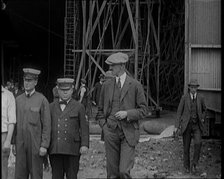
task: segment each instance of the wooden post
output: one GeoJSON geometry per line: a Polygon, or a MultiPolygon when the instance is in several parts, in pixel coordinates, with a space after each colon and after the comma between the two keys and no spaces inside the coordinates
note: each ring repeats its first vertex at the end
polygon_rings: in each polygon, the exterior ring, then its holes
{"type": "Polygon", "coordinates": [[[159,110],[158,108],[160,104],[159,100],[159,96],[160,88],[159,90],[160,78],[160,55],[161,57],[160,52],[160,21],[161,5],[161,0],[159,0],[159,4],[158,17],[158,26],[157,30],[158,40],[157,38],[158,42],[158,46],[157,51],[158,56],[157,71],[157,85],[156,83],[157,89],[157,110],[159,110]]]}
{"type": "Polygon", "coordinates": [[[135,79],[138,79],[138,54],[139,48],[138,50],[139,46],[138,44],[139,42],[138,43],[139,37],[138,31],[139,25],[139,0],[136,0],[136,12],[135,16],[136,20],[135,18],[136,27],[135,25],[136,31],[135,50],[135,79]]]}

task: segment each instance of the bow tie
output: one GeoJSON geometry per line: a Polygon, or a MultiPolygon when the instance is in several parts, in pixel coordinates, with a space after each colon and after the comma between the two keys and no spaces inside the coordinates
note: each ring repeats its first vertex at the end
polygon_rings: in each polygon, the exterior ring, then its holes
{"type": "Polygon", "coordinates": [[[63,101],[59,101],[60,106],[62,104],[67,105],[67,101],[61,100],[63,101]]]}

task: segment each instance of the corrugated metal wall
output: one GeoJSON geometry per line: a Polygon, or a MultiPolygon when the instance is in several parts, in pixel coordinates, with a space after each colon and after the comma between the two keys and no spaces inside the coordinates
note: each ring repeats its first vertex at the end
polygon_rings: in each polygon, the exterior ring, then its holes
{"type": "Polygon", "coordinates": [[[198,79],[198,81],[202,88],[210,88],[221,89],[221,51],[218,49],[193,49],[195,50],[192,50],[191,60],[192,58],[191,64],[191,68],[190,66],[191,72],[191,77],[194,78],[198,79]]]}
{"type": "Polygon", "coordinates": [[[189,28],[190,34],[190,43],[195,44],[221,44],[221,0],[190,0],[189,9],[190,7],[190,12],[189,16],[190,20],[189,22],[190,30],[189,28]]]}
{"type": "Polygon", "coordinates": [[[188,37],[189,48],[187,53],[189,53],[188,59],[184,59],[190,61],[187,63],[189,67],[189,72],[188,78],[197,78],[200,84],[200,88],[205,89],[212,89],[217,90],[217,89],[221,90],[221,0],[188,0],[189,9],[188,10],[189,14],[188,21],[189,25],[188,30],[188,37]]]}

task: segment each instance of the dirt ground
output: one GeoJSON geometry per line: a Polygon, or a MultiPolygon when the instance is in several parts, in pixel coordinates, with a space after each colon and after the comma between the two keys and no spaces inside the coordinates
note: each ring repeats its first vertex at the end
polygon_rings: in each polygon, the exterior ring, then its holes
{"type": "MultiPolygon", "coordinates": [[[[221,141],[216,139],[217,140],[207,139],[203,139],[203,142],[201,156],[199,163],[199,172],[194,175],[187,174],[183,172],[182,158],[183,154],[182,143],[181,137],[177,142],[171,138],[163,139],[156,139],[150,138],[149,140],[138,144],[136,150],[136,155],[134,167],[131,172],[132,176],[135,178],[196,178],[221,178],[221,141]]],[[[82,156],[80,162],[80,170],[78,176],[79,179],[94,178],[106,178],[106,171],[105,167],[106,165],[104,144],[98,139],[93,139],[90,143],[90,148],[88,154],[82,156]]],[[[13,164],[10,168],[10,175],[9,179],[13,179],[14,173],[14,167],[13,164]]],[[[44,179],[51,179],[51,172],[44,172],[44,179]]],[[[193,144],[191,147],[191,152],[193,149],[193,144]]]]}

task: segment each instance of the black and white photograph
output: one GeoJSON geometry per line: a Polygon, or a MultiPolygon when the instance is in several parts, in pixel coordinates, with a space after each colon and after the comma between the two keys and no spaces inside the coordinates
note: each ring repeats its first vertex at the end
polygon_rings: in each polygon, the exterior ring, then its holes
{"type": "Polygon", "coordinates": [[[221,14],[221,0],[0,0],[0,14],[1,84],[2,118],[1,122],[2,138],[1,146],[2,150],[1,177],[5,179],[147,179],[165,178],[222,179],[222,117],[221,99],[222,95],[221,14]]]}

